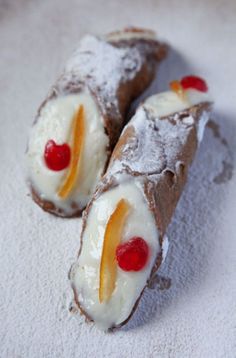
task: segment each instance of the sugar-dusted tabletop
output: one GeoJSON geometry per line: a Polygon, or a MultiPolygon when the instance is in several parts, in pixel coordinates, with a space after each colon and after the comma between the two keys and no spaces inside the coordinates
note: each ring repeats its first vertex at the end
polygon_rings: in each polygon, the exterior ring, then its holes
{"type": "Polygon", "coordinates": [[[236,178],[235,174],[236,130],[236,42],[236,2],[219,0],[178,1],[174,0],[106,0],[51,0],[45,1],[13,0],[0,0],[0,148],[1,152],[0,171],[0,357],[5,358],[64,358],[107,357],[122,358],[137,357],[186,358],[236,358],[236,178]],[[189,176],[189,180],[168,231],[170,242],[169,254],[151,289],[147,289],[133,318],[124,329],[111,334],[106,334],[98,330],[91,324],[85,324],[81,315],[69,311],[72,297],[67,274],[79,248],[81,223],[79,219],[63,220],[44,213],[32,202],[25,181],[24,153],[26,148],[28,132],[38,107],[81,37],[84,33],[104,33],[128,25],[144,26],[156,30],[161,38],[170,44],[169,58],[161,65],[158,79],[149,92],[166,89],[169,81],[190,73],[196,73],[207,79],[215,102],[214,112],[189,176]]]}

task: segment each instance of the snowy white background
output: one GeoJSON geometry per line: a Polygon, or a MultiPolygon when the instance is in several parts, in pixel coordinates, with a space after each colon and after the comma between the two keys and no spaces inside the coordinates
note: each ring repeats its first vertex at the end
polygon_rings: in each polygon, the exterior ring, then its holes
{"type": "Polygon", "coordinates": [[[236,150],[236,53],[235,45],[236,29],[236,1],[138,0],[121,1],[55,0],[0,0],[0,175],[0,358],[51,358],[104,357],[219,358],[236,358],[236,183],[234,154],[236,150]],[[104,33],[128,25],[144,26],[156,30],[171,46],[169,57],[161,67],[158,82],[152,87],[152,91],[166,89],[169,80],[191,73],[200,74],[208,80],[216,104],[212,118],[221,127],[207,128],[204,139],[191,171],[189,181],[168,231],[171,242],[169,254],[160,274],[171,281],[171,288],[161,291],[158,283],[146,291],[135,315],[126,327],[114,334],[103,334],[92,325],[85,324],[79,314],[70,314],[68,308],[72,299],[66,274],[79,249],[80,220],[64,220],[53,217],[41,211],[31,200],[25,183],[24,156],[29,128],[39,105],[82,35],[86,33],[104,33]]]}

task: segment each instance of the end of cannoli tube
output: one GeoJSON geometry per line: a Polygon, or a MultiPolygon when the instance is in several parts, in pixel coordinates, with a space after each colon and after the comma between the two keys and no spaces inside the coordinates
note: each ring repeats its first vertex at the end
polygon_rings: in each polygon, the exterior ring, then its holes
{"type": "Polygon", "coordinates": [[[126,32],[141,33],[149,33],[151,35],[156,36],[156,34],[153,30],[147,29],[142,28],[134,26],[128,26],[126,27],[125,27],[123,31],[126,32]]]}
{"type": "Polygon", "coordinates": [[[110,41],[120,41],[136,39],[152,40],[156,40],[157,37],[155,32],[149,29],[139,28],[140,27],[135,27],[129,26],[131,27],[125,27],[123,30],[117,31],[112,32],[107,35],[107,39],[110,41]]]}

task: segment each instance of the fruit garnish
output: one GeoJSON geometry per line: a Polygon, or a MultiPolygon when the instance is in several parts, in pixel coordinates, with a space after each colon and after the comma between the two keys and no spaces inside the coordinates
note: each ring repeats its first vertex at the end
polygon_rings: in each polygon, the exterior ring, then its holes
{"type": "Polygon", "coordinates": [[[184,97],[184,93],[183,88],[180,82],[176,80],[175,80],[171,82],[170,83],[169,85],[171,90],[175,92],[175,93],[181,97],[184,97]]]}
{"type": "Polygon", "coordinates": [[[65,143],[61,145],[57,144],[53,140],[49,140],[46,144],[44,154],[44,159],[46,164],[48,168],[54,171],[60,171],[64,169],[69,166],[71,154],[70,151],[70,147],[65,143]]]}
{"type": "Polygon", "coordinates": [[[180,82],[184,90],[189,89],[191,89],[189,88],[195,89],[202,92],[206,92],[208,91],[208,87],[206,82],[202,78],[195,76],[192,75],[190,76],[183,77],[181,81],[180,82]]]}
{"type": "Polygon", "coordinates": [[[139,271],[143,269],[147,262],[149,253],[149,248],[145,240],[140,237],[133,237],[128,241],[124,243],[119,245],[116,250],[116,256],[118,264],[121,269],[125,271],[139,271]]]}
{"type": "Polygon", "coordinates": [[[71,159],[69,168],[66,176],[64,181],[58,191],[58,195],[63,199],[67,197],[73,189],[75,182],[76,182],[78,169],[80,165],[85,135],[85,128],[84,109],[83,105],[81,105],[75,115],[73,119],[72,126],[72,140],[71,159]]]}
{"type": "Polygon", "coordinates": [[[128,214],[130,210],[130,205],[125,199],[121,199],[118,203],[115,209],[111,215],[106,226],[103,245],[100,269],[99,302],[107,301],[109,300],[115,288],[117,272],[116,249],[120,242],[121,241],[122,233],[128,214]]]}

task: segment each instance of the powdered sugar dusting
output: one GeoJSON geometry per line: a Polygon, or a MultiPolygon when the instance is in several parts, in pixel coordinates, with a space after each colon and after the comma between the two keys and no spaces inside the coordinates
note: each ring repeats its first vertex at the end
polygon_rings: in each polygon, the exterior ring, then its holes
{"type": "Polygon", "coordinates": [[[142,64],[142,55],[135,47],[129,47],[119,48],[114,46],[102,39],[91,35],[86,35],[81,41],[79,46],[72,57],[68,62],[65,68],[65,74],[68,78],[75,76],[88,83],[92,90],[98,92],[101,97],[106,99],[107,106],[115,106],[116,110],[119,111],[117,97],[117,91],[120,85],[123,81],[132,80],[141,68],[142,64]]]}
{"type": "Polygon", "coordinates": [[[115,173],[116,171],[120,171],[125,168],[129,169],[133,172],[142,173],[147,172],[151,173],[160,172],[163,166],[163,160],[157,160],[157,158],[163,158],[163,150],[162,146],[157,145],[159,135],[156,132],[156,135],[153,135],[154,123],[150,121],[147,121],[146,113],[141,106],[131,121],[128,126],[133,126],[134,130],[137,135],[130,140],[123,148],[122,153],[122,157],[121,161],[115,161],[111,169],[111,173],[115,173]]]}
{"type": "Polygon", "coordinates": [[[159,31],[161,36],[167,37],[178,52],[169,56],[160,73],[159,83],[163,90],[168,81],[198,69],[198,73],[206,77],[214,90],[216,105],[214,118],[220,126],[221,133],[227,140],[231,153],[236,154],[236,116],[233,95],[236,91],[236,69],[235,62],[236,48],[232,44],[230,34],[236,33],[235,0],[198,1],[193,11],[193,1],[171,1],[171,11],[169,1],[92,1],[73,0],[69,3],[61,0],[41,1],[1,0],[0,5],[0,15],[1,57],[0,65],[1,111],[1,178],[0,269],[1,279],[0,302],[0,325],[1,357],[59,358],[92,357],[100,358],[149,357],[178,358],[235,357],[236,329],[236,250],[235,227],[236,189],[236,170],[232,179],[219,185],[213,180],[222,170],[222,160],[236,165],[235,154],[233,160],[228,154],[228,148],[207,128],[195,162],[191,168],[188,182],[168,232],[170,243],[169,252],[160,274],[171,279],[172,285],[168,291],[146,290],[135,314],[125,329],[109,334],[103,334],[92,325],[85,324],[82,316],[68,314],[68,307],[71,297],[71,289],[67,279],[67,274],[79,248],[80,219],[60,220],[44,213],[28,198],[23,172],[23,156],[29,128],[39,100],[58,72],[58,68],[84,30],[100,32],[118,28],[124,23],[145,24],[159,31]],[[223,54],[229,54],[226,61],[222,61],[223,54]],[[200,25],[205,31],[199,31],[200,25]]]}
{"type": "MultiPolygon", "coordinates": [[[[126,170],[129,172],[139,174],[160,174],[168,166],[174,168],[177,157],[188,139],[189,133],[195,125],[195,120],[191,114],[187,114],[188,121],[181,119],[178,113],[170,117],[170,119],[166,119],[151,117],[149,112],[143,106],[141,106],[123,132],[124,133],[128,127],[133,127],[135,133],[123,147],[120,160],[115,160],[111,166],[109,171],[109,175],[113,175],[118,172],[122,172],[126,170]]],[[[209,114],[204,111],[204,117],[208,118],[209,114]]]]}

